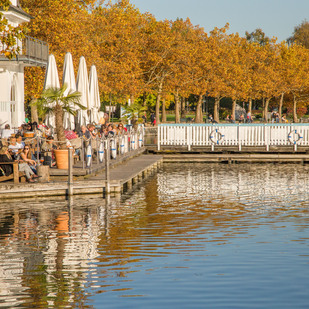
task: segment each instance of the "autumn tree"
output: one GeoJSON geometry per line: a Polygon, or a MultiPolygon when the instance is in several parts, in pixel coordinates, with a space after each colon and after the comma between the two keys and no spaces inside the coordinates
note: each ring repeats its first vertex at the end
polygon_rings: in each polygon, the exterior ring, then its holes
{"type": "Polygon", "coordinates": [[[288,40],[289,43],[297,43],[309,49],[309,22],[306,20],[304,20],[301,24],[295,27],[294,30],[293,34],[288,40]]]}
{"type": "MultiPolygon", "coordinates": [[[[29,24],[29,35],[46,42],[49,44],[50,53],[54,53],[58,66],[58,71],[61,77],[62,69],[62,65],[65,55],[68,51],[72,53],[75,69],[77,70],[79,58],[83,56],[88,59],[92,59],[96,54],[94,49],[89,39],[89,17],[96,4],[99,4],[94,0],[86,0],[82,1],[74,0],[56,0],[52,1],[48,0],[35,1],[31,0],[20,0],[22,7],[30,13],[34,18],[29,24]]],[[[44,81],[45,70],[41,68],[25,68],[25,93],[27,97],[38,97],[42,90],[44,81]]]]}
{"type": "Polygon", "coordinates": [[[192,94],[196,95],[198,99],[197,98],[195,117],[195,122],[199,123],[203,122],[202,105],[204,95],[208,93],[209,89],[209,84],[211,75],[210,73],[212,70],[211,59],[212,49],[210,48],[210,44],[208,44],[208,37],[206,33],[203,28],[198,27],[194,27],[192,37],[191,35],[190,45],[188,51],[189,67],[188,71],[189,75],[187,78],[187,86],[192,94]]]}
{"type": "Polygon", "coordinates": [[[121,0],[114,4],[110,3],[105,6],[99,6],[93,12],[91,18],[91,33],[90,38],[97,52],[97,57],[95,61],[97,65],[98,71],[102,72],[99,77],[101,90],[106,93],[112,93],[116,96],[126,98],[130,97],[132,100],[144,91],[144,85],[141,61],[142,61],[141,50],[144,43],[144,24],[148,22],[148,14],[142,14],[127,0],[121,0]]]}
{"type": "Polygon", "coordinates": [[[204,32],[203,29],[197,26],[193,26],[190,20],[177,19],[177,20],[171,23],[171,38],[173,45],[173,51],[171,59],[173,64],[170,68],[170,73],[167,77],[165,86],[170,93],[174,93],[175,103],[175,122],[180,123],[180,117],[184,117],[185,113],[185,98],[189,97],[193,90],[192,86],[194,85],[192,78],[196,80],[196,77],[193,77],[192,72],[192,59],[198,52],[197,46],[199,38],[204,32]]]}
{"type": "Polygon", "coordinates": [[[210,32],[208,40],[209,47],[212,51],[211,56],[211,66],[212,68],[210,72],[208,90],[209,95],[215,98],[214,107],[214,120],[219,123],[219,108],[221,99],[228,96],[227,91],[227,83],[226,83],[228,76],[227,67],[227,63],[229,60],[228,50],[226,47],[227,37],[228,39],[227,31],[229,27],[229,24],[226,24],[226,26],[220,29],[219,28],[215,28],[210,32]]]}
{"type": "Polygon", "coordinates": [[[246,31],[245,34],[247,40],[251,43],[256,43],[260,45],[265,45],[269,43],[270,42],[270,38],[266,36],[262,29],[259,28],[254,31],[250,33],[246,31]]]}
{"type": "Polygon", "coordinates": [[[4,55],[6,57],[10,59],[17,56],[21,51],[19,46],[17,45],[17,41],[23,39],[26,29],[24,25],[15,26],[9,23],[7,18],[5,16],[5,12],[9,11],[11,7],[11,3],[10,0],[0,0],[0,42],[1,46],[0,51],[0,55],[4,55]]]}
{"type": "Polygon", "coordinates": [[[233,102],[232,107],[232,111],[231,116],[235,121],[235,117],[236,105],[238,100],[246,100],[248,96],[251,85],[250,72],[249,73],[250,64],[248,60],[251,58],[249,45],[250,45],[246,39],[242,38],[237,34],[231,34],[227,39],[224,45],[227,53],[227,57],[225,58],[229,60],[225,62],[226,70],[226,79],[227,93],[233,102]]]}
{"type": "Polygon", "coordinates": [[[258,85],[260,94],[265,100],[263,113],[265,121],[267,120],[267,116],[269,107],[269,103],[272,98],[279,95],[279,90],[277,86],[278,80],[278,76],[279,72],[278,70],[279,58],[279,54],[278,47],[275,43],[275,41],[271,41],[271,42],[264,45],[260,47],[259,53],[260,59],[258,71],[259,77],[259,83],[258,85]]]}
{"type": "Polygon", "coordinates": [[[143,61],[141,62],[144,76],[145,86],[155,93],[157,97],[155,112],[156,116],[156,123],[160,124],[160,104],[166,81],[174,72],[177,60],[177,48],[172,35],[171,25],[169,21],[156,21],[154,17],[150,17],[144,29],[146,36],[145,35],[146,40],[142,50],[143,61]]]}
{"type": "Polygon", "coordinates": [[[298,123],[297,115],[297,111],[298,101],[307,90],[308,92],[309,82],[309,51],[304,47],[300,45],[296,44],[289,46],[283,43],[281,46],[280,54],[281,60],[282,58],[280,71],[281,79],[281,93],[288,93],[292,94],[293,98],[293,121],[298,123]]]}

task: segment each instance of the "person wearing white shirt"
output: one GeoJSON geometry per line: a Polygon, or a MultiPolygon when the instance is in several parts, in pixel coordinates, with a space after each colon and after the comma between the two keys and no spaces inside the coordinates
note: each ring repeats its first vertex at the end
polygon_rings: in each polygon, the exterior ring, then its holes
{"type": "Polygon", "coordinates": [[[16,142],[16,138],[15,137],[11,137],[9,143],[10,141],[10,146],[9,144],[8,149],[11,154],[14,158],[15,159],[17,155],[20,148],[19,147],[16,142]]]}
{"type": "Polygon", "coordinates": [[[2,138],[6,138],[6,139],[11,137],[12,134],[14,134],[14,130],[10,129],[10,125],[8,123],[6,126],[5,124],[5,128],[2,131],[2,138]]]}
{"type": "Polygon", "coordinates": [[[26,142],[22,141],[22,136],[20,134],[16,134],[16,143],[19,148],[19,149],[23,149],[25,147],[25,143],[26,142]]]}

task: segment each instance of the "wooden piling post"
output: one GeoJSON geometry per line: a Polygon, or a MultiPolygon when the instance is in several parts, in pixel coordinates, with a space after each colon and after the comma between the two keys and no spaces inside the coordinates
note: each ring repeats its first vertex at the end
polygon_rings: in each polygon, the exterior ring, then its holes
{"type": "Polygon", "coordinates": [[[39,166],[40,162],[40,156],[39,158],[40,152],[40,145],[39,140],[40,138],[38,134],[37,139],[37,166],[39,166]]]}
{"type": "Polygon", "coordinates": [[[127,190],[131,190],[132,188],[132,179],[130,180],[126,183],[126,186],[127,190]]]}
{"type": "Polygon", "coordinates": [[[69,196],[73,196],[74,192],[73,191],[73,148],[69,148],[68,151],[68,168],[69,166],[68,173],[68,194],[69,196]]]}

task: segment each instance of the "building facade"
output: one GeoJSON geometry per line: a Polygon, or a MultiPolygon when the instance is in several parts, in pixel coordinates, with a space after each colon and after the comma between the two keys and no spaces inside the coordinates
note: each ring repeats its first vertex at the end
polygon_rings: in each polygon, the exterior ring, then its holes
{"type": "MultiPolygon", "coordinates": [[[[22,124],[25,120],[24,91],[24,68],[27,66],[46,66],[48,58],[48,44],[37,39],[26,36],[22,41],[18,41],[17,44],[20,49],[20,53],[17,57],[10,60],[3,55],[0,55],[0,128],[4,128],[5,124],[9,124],[12,128],[16,128],[22,124]]],[[[18,0],[11,0],[11,4],[9,10],[3,12],[4,16],[11,25],[15,27],[23,23],[29,22],[32,17],[24,11],[21,8],[18,0]]],[[[4,47],[0,45],[0,51],[4,47]]]]}

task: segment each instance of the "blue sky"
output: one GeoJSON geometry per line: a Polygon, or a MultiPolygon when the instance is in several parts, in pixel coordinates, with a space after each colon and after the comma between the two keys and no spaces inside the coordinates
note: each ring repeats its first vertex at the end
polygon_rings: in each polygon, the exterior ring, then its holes
{"type": "Polygon", "coordinates": [[[238,32],[241,36],[245,36],[245,31],[251,32],[258,28],[262,28],[266,35],[270,37],[276,36],[280,42],[292,35],[295,26],[299,25],[305,19],[309,20],[309,0],[131,0],[131,3],[138,7],[142,13],[146,12],[150,12],[159,20],[167,19],[174,20],[178,17],[183,18],[189,17],[193,24],[202,26],[207,33],[215,27],[222,27],[228,22],[230,25],[230,32],[238,32]]]}

